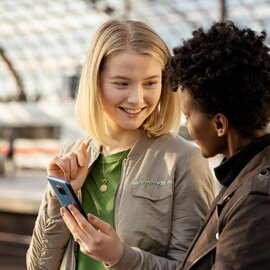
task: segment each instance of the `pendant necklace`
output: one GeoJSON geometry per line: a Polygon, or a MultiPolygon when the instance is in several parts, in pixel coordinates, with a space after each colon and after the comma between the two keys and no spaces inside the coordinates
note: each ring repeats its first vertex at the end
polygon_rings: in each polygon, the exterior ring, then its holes
{"type": "MultiPolygon", "coordinates": [[[[124,152],[120,157],[115,164],[103,178],[101,181],[102,183],[99,188],[100,192],[106,192],[108,188],[108,183],[110,174],[111,174],[116,167],[117,167],[124,156],[129,150],[129,149],[125,151],[124,152]]],[[[104,165],[103,161],[102,164],[103,175],[105,174],[104,165]]]]}

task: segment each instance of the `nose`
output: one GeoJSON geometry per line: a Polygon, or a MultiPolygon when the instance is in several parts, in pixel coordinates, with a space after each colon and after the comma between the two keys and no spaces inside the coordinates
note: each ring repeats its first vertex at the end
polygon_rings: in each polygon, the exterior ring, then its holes
{"type": "Polygon", "coordinates": [[[142,102],[143,102],[143,95],[144,97],[143,88],[140,86],[135,86],[131,88],[129,92],[128,101],[129,103],[138,104],[142,102]]]}

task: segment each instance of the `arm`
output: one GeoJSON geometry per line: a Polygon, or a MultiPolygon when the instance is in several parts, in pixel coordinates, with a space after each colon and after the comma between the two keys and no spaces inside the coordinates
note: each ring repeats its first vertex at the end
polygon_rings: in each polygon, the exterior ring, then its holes
{"type": "Polygon", "coordinates": [[[177,169],[176,174],[175,188],[173,206],[173,211],[172,234],[168,252],[168,256],[172,258],[177,258],[182,262],[187,251],[192,241],[203,222],[204,219],[215,197],[215,187],[213,177],[208,165],[208,161],[202,157],[198,149],[195,149],[187,158],[180,163],[177,169]]]}
{"type": "Polygon", "coordinates": [[[70,233],[63,220],[61,216],[59,211],[60,205],[57,200],[51,196],[48,187],[45,191],[44,195],[34,229],[33,234],[29,248],[27,252],[26,261],[28,270],[42,269],[59,270],[64,252],[70,236],[70,233]]]}
{"type": "MultiPolygon", "coordinates": [[[[41,269],[59,269],[62,261],[66,246],[70,237],[70,233],[63,220],[60,214],[60,204],[56,198],[54,192],[50,186],[48,185],[43,198],[35,225],[29,249],[27,253],[27,270],[41,269]]],[[[48,174],[65,179],[69,179],[76,193],[81,187],[87,174],[88,168],[88,157],[85,145],[81,144],[79,148],[75,151],[67,154],[54,157],[47,167],[48,174]]]]}

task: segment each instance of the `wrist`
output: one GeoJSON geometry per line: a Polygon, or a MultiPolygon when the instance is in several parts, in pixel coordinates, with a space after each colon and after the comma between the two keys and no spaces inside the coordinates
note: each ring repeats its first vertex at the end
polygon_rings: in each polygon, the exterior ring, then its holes
{"type": "Polygon", "coordinates": [[[119,255],[113,260],[109,262],[103,262],[104,266],[108,268],[109,268],[118,263],[121,259],[124,253],[124,250],[125,246],[123,242],[121,240],[121,245],[119,255]]]}

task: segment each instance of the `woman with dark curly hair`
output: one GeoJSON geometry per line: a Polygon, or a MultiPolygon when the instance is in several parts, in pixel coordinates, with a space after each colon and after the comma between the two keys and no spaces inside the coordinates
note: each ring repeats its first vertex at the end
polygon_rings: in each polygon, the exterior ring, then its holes
{"type": "Polygon", "coordinates": [[[195,238],[182,264],[179,269],[198,269],[202,270],[211,269],[243,269],[248,270],[261,269],[270,269],[270,135],[267,131],[267,127],[270,120],[270,58],[269,49],[265,43],[266,36],[265,32],[258,33],[248,28],[239,29],[232,21],[214,23],[208,31],[201,28],[193,32],[193,37],[180,46],[174,49],[174,54],[168,66],[169,80],[172,86],[180,91],[182,110],[186,117],[186,125],[190,134],[199,145],[203,156],[209,158],[220,153],[224,155],[224,159],[219,166],[214,169],[217,179],[224,187],[213,203],[212,207],[200,231],[195,238]]]}

